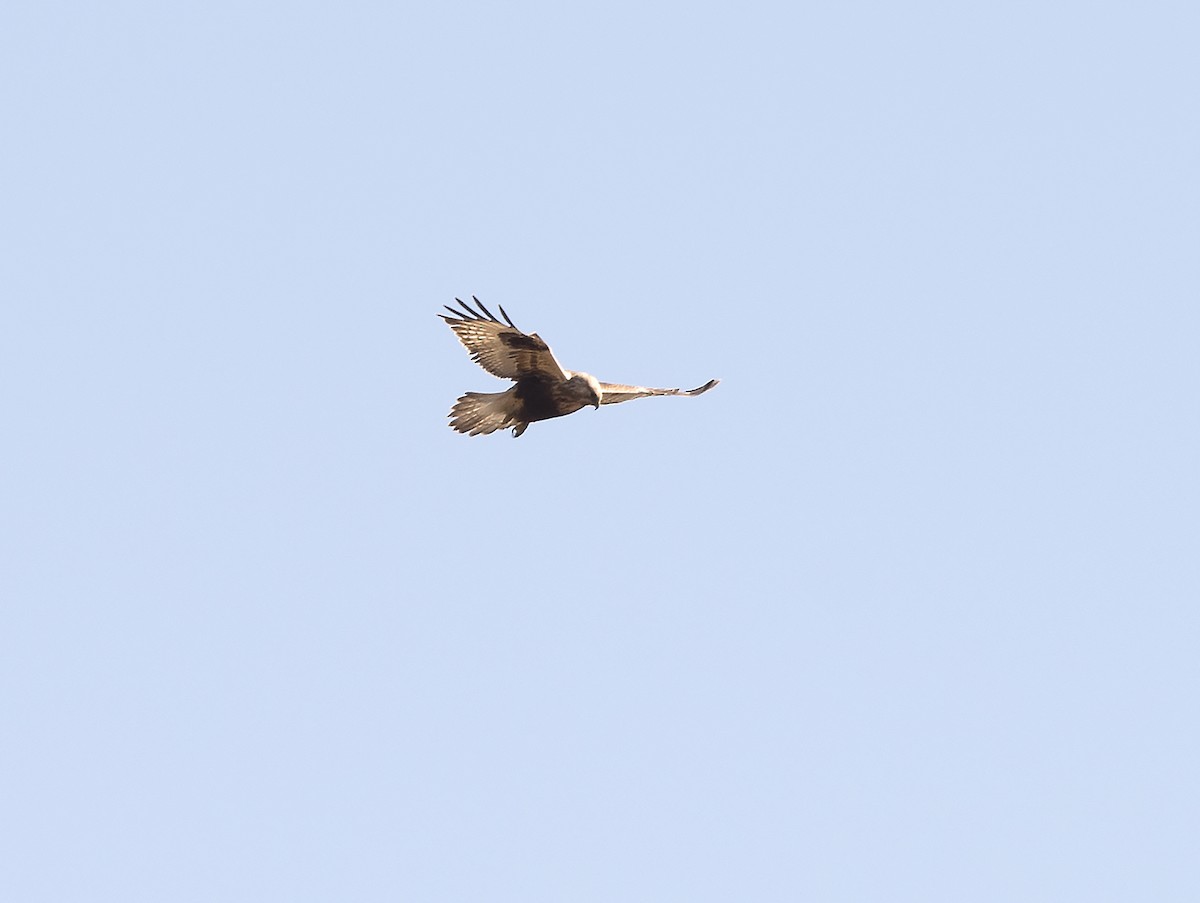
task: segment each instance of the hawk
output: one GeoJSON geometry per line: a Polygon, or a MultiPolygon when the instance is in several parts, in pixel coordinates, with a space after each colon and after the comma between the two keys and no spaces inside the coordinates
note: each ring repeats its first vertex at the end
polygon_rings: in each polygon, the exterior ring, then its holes
{"type": "Polygon", "coordinates": [[[503,308],[499,308],[505,322],[498,321],[477,297],[472,296],[478,311],[456,298],[461,311],[445,306],[451,315],[439,314],[451,328],[477,364],[494,376],[515,381],[515,385],[503,392],[491,393],[469,392],[458,398],[449,415],[452,429],[474,436],[511,428],[514,438],[521,436],[531,423],[571,414],[588,405],[596,407],[656,395],[698,396],[718,384],[716,378],[692,390],[654,388],[601,382],[590,374],[566,370],[558,363],[547,344],[536,334],[526,334],[514,325],[503,308]]]}

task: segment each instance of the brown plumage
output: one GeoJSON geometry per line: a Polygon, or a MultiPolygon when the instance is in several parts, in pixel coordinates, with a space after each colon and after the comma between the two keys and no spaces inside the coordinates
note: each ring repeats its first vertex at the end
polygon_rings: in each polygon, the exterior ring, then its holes
{"type": "Polygon", "coordinates": [[[513,324],[503,307],[499,307],[503,322],[496,319],[476,297],[472,296],[478,311],[456,298],[462,311],[446,306],[452,316],[440,314],[479,365],[497,377],[514,380],[515,384],[504,392],[494,393],[469,392],[459,398],[450,413],[451,428],[470,435],[487,434],[511,427],[514,437],[519,437],[532,422],[564,416],[589,405],[596,407],[654,395],[699,395],[716,385],[719,381],[715,379],[693,390],[665,389],[600,382],[589,374],[565,370],[556,360],[548,345],[536,334],[525,334],[513,324]]]}

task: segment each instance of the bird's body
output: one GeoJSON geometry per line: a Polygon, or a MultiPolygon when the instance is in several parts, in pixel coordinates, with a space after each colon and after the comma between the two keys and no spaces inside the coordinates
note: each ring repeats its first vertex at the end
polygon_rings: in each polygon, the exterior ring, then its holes
{"type": "Polygon", "coordinates": [[[514,385],[506,391],[497,393],[468,392],[458,399],[450,414],[452,429],[472,435],[486,434],[511,427],[514,437],[520,436],[531,423],[571,414],[587,406],[594,407],[652,395],[699,395],[718,383],[713,379],[694,390],[660,389],[601,382],[589,374],[565,370],[558,363],[546,343],[536,334],[525,334],[515,327],[502,307],[500,311],[505,323],[498,320],[473,296],[479,311],[474,310],[457,298],[463,312],[447,307],[453,316],[441,315],[480,366],[494,375],[514,380],[514,385]]]}
{"type": "Polygon", "coordinates": [[[538,373],[520,378],[508,391],[496,393],[468,392],[458,400],[451,412],[452,426],[456,430],[476,435],[510,427],[514,428],[514,436],[519,436],[529,424],[573,413],[589,405],[599,405],[596,394],[586,382],[579,380],[556,381],[538,373]]]}

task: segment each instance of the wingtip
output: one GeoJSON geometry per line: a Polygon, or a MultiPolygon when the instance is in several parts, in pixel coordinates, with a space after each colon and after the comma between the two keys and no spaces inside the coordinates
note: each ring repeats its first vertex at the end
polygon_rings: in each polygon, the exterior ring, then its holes
{"type": "Polygon", "coordinates": [[[472,294],[472,299],[479,310],[485,315],[487,319],[493,322],[499,322],[476,296],[472,294]]]}
{"type": "MultiPolygon", "coordinates": [[[[485,320],[504,326],[476,296],[471,294],[471,300],[478,309],[476,309],[458,297],[454,299],[461,309],[456,309],[447,305],[443,305],[453,316],[454,320],[459,321],[468,320],[481,321],[485,320]]],[[[501,306],[501,312],[508,326],[520,332],[501,306]]],[[[443,318],[449,320],[445,315],[439,313],[443,318]]]]}

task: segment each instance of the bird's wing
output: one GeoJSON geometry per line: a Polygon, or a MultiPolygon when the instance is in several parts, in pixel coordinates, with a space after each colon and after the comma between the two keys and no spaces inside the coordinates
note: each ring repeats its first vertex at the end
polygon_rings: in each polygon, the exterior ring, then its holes
{"type": "Polygon", "coordinates": [[[663,395],[697,396],[716,386],[720,380],[713,379],[699,387],[691,390],[654,388],[600,382],[602,396],[601,400],[602,404],[613,404],[638,398],[663,395]]]}
{"type": "Polygon", "coordinates": [[[537,334],[526,334],[513,325],[502,306],[500,312],[505,322],[498,321],[478,299],[471,296],[480,311],[474,310],[459,299],[455,299],[461,307],[462,311],[446,306],[453,316],[440,314],[469,352],[473,360],[490,373],[498,377],[516,380],[531,375],[540,374],[560,381],[569,378],[546,344],[537,334]]]}

